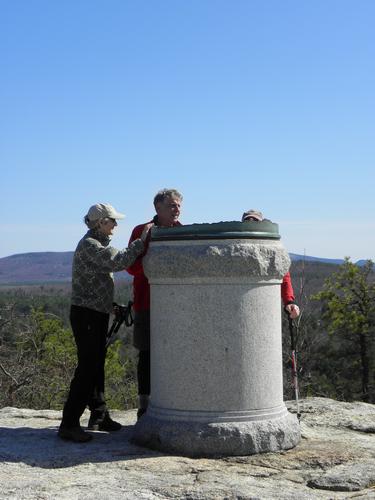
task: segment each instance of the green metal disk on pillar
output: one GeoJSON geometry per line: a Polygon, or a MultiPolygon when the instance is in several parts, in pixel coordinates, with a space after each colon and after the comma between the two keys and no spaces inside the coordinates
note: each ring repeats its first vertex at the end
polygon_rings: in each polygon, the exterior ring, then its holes
{"type": "Polygon", "coordinates": [[[280,236],[277,224],[267,220],[259,222],[253,221],[242,222],[236,221],[212,223],[206,223],[178,226],[170,228],[163,228],[155,227],[152,229],[151,236],[152,241],[198,240],[217,239],[266,239],[279,240],[280,236]]]}

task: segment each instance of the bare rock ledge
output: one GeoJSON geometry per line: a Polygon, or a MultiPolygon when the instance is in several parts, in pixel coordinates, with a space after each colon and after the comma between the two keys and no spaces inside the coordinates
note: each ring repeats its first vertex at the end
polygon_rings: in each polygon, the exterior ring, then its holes
{"type": "MultiPolygon", "coordinates": [[[[184,499],[195,500],[216,499],[239,500],[262,499],[314,499],[375,498],[375,406],[359,402],[347,403],[321,398],[311,398],[300,401],[302,411],[301,426],[302,440],[296,448],[282,452],[237,457],[197,459],[168,455],[137,446],[131,442],[136,415],[135,411],[114,411],[113,414],[125,427],[117,433],[94,432],[94,440],[86,444],[74,444],[57,439],[57,429],[61,415],[58,411],[6,408],[0,409],[0,499],[100,499],[184,499]]],[[[291,412],[295,411],[295,404],[289,401],[287,405],[291,412]]],[[[82,423],[87,423],[87,413],[82,423]]]]}

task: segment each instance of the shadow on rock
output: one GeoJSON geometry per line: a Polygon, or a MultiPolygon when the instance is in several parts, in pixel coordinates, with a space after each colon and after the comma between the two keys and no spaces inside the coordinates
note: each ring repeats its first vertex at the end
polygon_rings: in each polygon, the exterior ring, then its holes
{"type": "Polygon", "coordinates": [[[164,454],[135,445],[130,442],[133,431],[133,426],[129,425],[124,427],[119,431],[111,433],[101,432],[92,432],[93,440],[87,443],[77,443],[61,440],[57,434],[58,427],[39,428],[23,427],[12,428],[6,427],[0,427],[0,461],[7,462],[24,463],[31,466],[46,468],[59,468],[75,466],[79,464],[122,461],[159,456],[164,454]]]}

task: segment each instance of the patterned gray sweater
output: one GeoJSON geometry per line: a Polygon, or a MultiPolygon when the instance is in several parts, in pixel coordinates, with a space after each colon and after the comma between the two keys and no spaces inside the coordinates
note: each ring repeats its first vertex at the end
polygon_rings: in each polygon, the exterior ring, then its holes
{"type": "Polygon", "coordinates": [[[114,288],[113,271],[121,271],[133,264],[138,255],[142,253],[144,249],[144,245],[142,240],[138,239],[131,243],[128,248],[122,250],[118,250],[113,247],[109,246],[110,239],[93,230],[89,230],[78,244],[74,254],[72,276],[72,293],[71,304],[77,306],[86,307],[104,313],[110,313],[112,310],[112,305],[114,294],[114,288]]]}

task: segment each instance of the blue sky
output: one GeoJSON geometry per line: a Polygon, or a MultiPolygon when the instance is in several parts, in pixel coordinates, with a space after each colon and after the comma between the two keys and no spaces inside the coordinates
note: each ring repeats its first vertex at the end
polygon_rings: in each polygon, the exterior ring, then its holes
{"type": "Polygon", "coordinates": [[[371,0],[277,0],[128,0],[87,1],[0,0],[0,107],[1,225],[0,257],[24,252],[73,250],[85,230],[81,219],[94,202],[109,202],[128,216],[119,224],[113,245],[125,247],[133,226],[150,219],[153,214],[152,198],[161,187],[175,187],[184,194],[182,223],[238,220],[245,209],[257,208],[279,225],[283,242],[290,252],[333,258],[375,258],[374,186],[375,140],[375,3],[371,0]]]}

